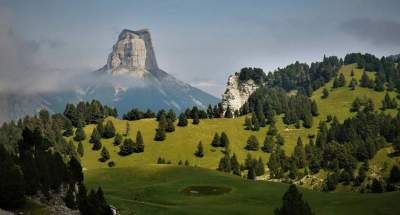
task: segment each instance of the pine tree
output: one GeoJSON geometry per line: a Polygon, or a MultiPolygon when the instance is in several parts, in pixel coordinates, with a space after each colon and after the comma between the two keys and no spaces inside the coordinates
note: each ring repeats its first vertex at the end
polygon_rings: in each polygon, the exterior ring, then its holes
{"type": "Polygon", "coordinates": [[[265,170],[264,163],[261,157],[260,157],[256,164],[255,168],[255,172],[256,176],[260,176],[265,174],[265,170]]]}
{"type": "Polygon", "coordinates": [[[109,152],[106,147],[103,147],[101,152],[101,156],[100,161],[104,162],[110,159],[110,155],[109,152]]]}
{"type": "Polygon", "coordinates": [[[361,77],[360,84],[360,86],[365,88],[370,87],[370,80],[366,72],[364,71],[361,77]]]}
{"type": "Polygon", "coordinates": [[[267,134],[267,135],[274,136],[278,134],[278,129],[276,127],[275,123],[272,123],[269,128],[267,134]]]}
{"type": "Polygon", "coordinates": [[[94,143],[100,141],[101,137],[101,136],[96,127],[95,127],[92,132],[89,142],[92,143],[94,143]]]}
{"type": "Polygon", "coordinates": [[[303,126],[306,128],[311,128],[313,123],[313,119],[311,113],[307,112],[306,112],[304,116],[303,122],[303,126]]]}
{"type": "Polygon", "coordinates": [[[188,160],[185,160],[184,166],[185,165],[186,166],[190,166],[190,164],[188,160]]]}
{"type": "Polygon", "coordinates": [[[374,193],[382,193],[384,191],[383,187],[382,182],[376,179],[373,179],[373,181],[371,187],[371,192],[374,193]]]}
{"type": "Polygon", "coordinates": [[[255,180],[256,179],[256,175],[254,167],[252,167],[248,170],[247,179],[251,180],[255,180]]]}
{"type": "Polygon", "coordinates": [[[340,73],[339,78],[339,87],[342,87],[346,85],[346,81],[344,76],[343,73],[340,73]]]}
{"type": "Polygon", "coordinates": [[[78,144],[77,153],[81,156],[79,157],[83,157],[84,153],[84,149],[83,145],[81,141],[80,140],[78,144]]]}
{"type": "Polygon", "coordinates": [[[103,137],[106,138],[111,138],[115,136],[116,131],[114,126],[112,122],[113,121],[108,120],[110,121],[107,121],[105,126],[104,129],[103,137]]]}
{"type": "Polygon", "coordinates": [[[248,130],[252,130],[252,126],[253,127],[251,119],[246,116],[245,119],[245,129],[248,130]]]}
{"type": "Polygon", "coordinates": [[[261,128],[260,127],[259,121],[255,113],[253,111],[252,116],[252,118],[251,119],[253,127],[252,128],[253,131],[257,131],[261,128]]]}
{"type": "Polygon", "coordinates": [[[66,119],[65,122],[65,131],[63,133],[64,136],[69,137],[73,135],[73,126],[70,120],[68,119],[66,119]]]}
{"type": "Polygon", "coordinates": [[[303,196],[302,195],[298,190],[296,186],[292,184],[285,193],[282,199],[283,203],[282,207],[274,209],[274,214],[276,215],[314,215],[309,205],[306,201],[303,200],[303,196]]]}
{"type": "Polygon", "coordinates": [[[213,147],[220,147],[221,145],[221,139],[218,133],[215,133],[214,137],[211,144],[213,147]]]}
{"type": "Polygon", "coordinates": [[[199,114],[198,110],[196,109],[198,108],[194,109],[193,114],[193,120],[192,124],[197,125],[200,123],[199,114]]]}
{"type": "Polygon", "coordinates": [[[283,146],[285,142],[284,138],[282,138],[284,137],[279,134],[277,134],[276,139],[276,143],[279,145],[283,146]]]}
{"type": "Polygon", "coordinates": [[[314,99],[311,104],[311,112],[313,116],[318,116],[319,114],[317,103],[316,103],[314,99]]]}
{"type": "Polygon", "coordinates": [[[301,168],[305,167],[306,161],[304,145],[303,145],[301,137],[298,137],[297,143],[295,147],[293,157],[297,167],[300,168],[301,168]]]}
{"type": "Polygon", "coordinates": [[[134,145],[134,151],[138,153],[143,152],[144,152],[144,143],[142,135],[140,131],[137,131],[136,137],[136,141],[134,145]]]}
{"type": "Polygon", "coordinates": [[[169,118],[167,118],[167,121],[166,132],[174,132],[175,130],[175,126],[173,120],[169,118]]]}
{"type": "Polygon", "coordinates": [[[329,95],[329,91],[325,88],[324,87],[321,98],[324,99],[326,99],[329,95]]]}
{"type": "Polygon", "coordinates": [[[389,182],[390,181],[392,183],[396,183],[400,181],[400,170],[398,166],[394,165],[393,166],[390,172],[389,182]]]}
{"type": "Polygon", "coordinates": [[[122,143],[123,139],[122,135],[118,133],[115,135],[115,136],[113,144],[116,146],[118,146],[122,143]]]}
{"type": "Polygon", "coordinates": [[[362,105],[361,99],[358,97],[357,96],[355,100],[354,100],[350,109],[351,112],[358,112],[360,109],[362,105]]]}
{"type": "Polygon", "coordinates": [[[156,133],[154,139],[154,140],[158,141],[162,141],[165,140],[166,136],[165,131],[167,123],[166,120],[165,114],[161,114],[160,118],[159,119],[159,124],[157,130],[156,128],[156,133]]]}
{"type": "Polygon", "coordinates": [[[352,69],[350,74],[352,78],[355,74],[354,71],[354,70],[353,71],[352,69]]]}
{"type": "Polygon", "coordinates": [[[225,116],[223,117],[228,118],[233,118],[233,114],[231,109],[230,106],[228,106],[225,112],[225,116]]]}
{"type": "Polygon", "coordinates": [[[173,122],[177,121],[176,120],[176,116],[175,112],[171,109],[170,109],[167,114],[167,119],[169,119],[173,122]]]}
{"type": "Polygon", "coordinates": [[[224,132],[222,132],[220,137],[220,141],[219,146],[222,147],[227,147],[225,148],[229,147],[230,141],[229,143],[229,139],[226,133],[224,132]]]}
{"type": "Polygon", "coordinates": [[[124,136],[129,136],[130,126],[129,122],[127,121],[126,123],[124,136]]]}
{"type": "Polygon", "coordinates": [[[97,141],[92,144],[92,150],[100,150],[102,148],[102,144],[100,140],[97,141]]]}
{"type": "Polygon", "coordinates": [[[179,117],[179,120],[177,125],[181,127],[184,127],[188,125],[188,121],[186,116],[185,113],[181,113],[179,117]]]}
{"type": "Polygon", "coordinates": [[[218,167],[218,170],[221,171],[226,172],[230,172],[232,168],[231,165],[229,154],[226,153],[220,160],[218,167]]]}
{"type": "Polygon", "coordinates": [[[276,113],[274,110],[271,110],[267,112],[266,118],[266,122],[269,124],[273,124],[275,123],[275,119],[276,113]]]}
{"type": "Polygon", "coordinates": [[[270,135],[267,135],[264,140],[264,143],[262,148],[261,148],[264,152],[271,153],[275,144],[274,137],[270,135]]]}
{"type": "Polygon", "coordinates": [[[72,209],[76,209],[77,207],[77,201],[76,203],[75,198],[72,186],[69,186],[68,190],[64,199],[65,204],[68,208],[72,209]]]}
{"type": "Polygon", "coordinates": [[[381,77],[377,75],[375,79],[375,83],[374,90],[380,92],[384,91],[385,87],[384,89],[384,82],[381,78],[381,77]]]}
{"type": "Polygon", "coordinates": [[[133,153],[134,149],[134,143],[132,139],[128,138],[126,138],[123,143],[120,147],[120,151],[119,154],[124,156],[133,153]]]}
{"type": "Polygon", "coordinates": [[[80,126],[79,126],[76,131],[75,133],[74,140],[77,141],[81,141],[85,139],[86,137],[86,135],[82,127],[80,126]]]}
{"type": "Polygon", "coordinates": [[[96,126],[96,128],[98,132],[100,135],[100,137],[103,137],[105,128],[104,127],[103,122],[101,121],[99,121],[96,126]]]}
{"type": "Polygon", "coordinates": [[[245,148],[248,150],[257,151],[259,148],[259,143],[256,137],[257,136],[252,135],[248,138],[247,143],[247,144],[245,148]]]}
{"type": "Polygon", "coordinates": [[[235,153],[234,153],[230,160],[232,173],[239,176],[241,175],[240,165],[237,159],[237,157],[235,153]]]}
{"type": "Polygon", "coordinates": [[[349,85],[349,87],[351,90],[355,90],[355,89],[357,85],[357,80],[353,77],[349,85]]]}
{"type": "Polygon", "coordinates": [[[204,149],[201,141],[200,141],[197,147],[197,149],[195,153],[196,156],[199,157],[203,157],[204,155],[204,149]]]}

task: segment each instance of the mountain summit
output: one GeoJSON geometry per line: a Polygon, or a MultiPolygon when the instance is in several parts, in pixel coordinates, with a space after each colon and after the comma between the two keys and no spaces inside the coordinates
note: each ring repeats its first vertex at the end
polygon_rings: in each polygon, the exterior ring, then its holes
{"type": "Polygon", "coordinates": [[[151,109],[154,111],[161,109],[172,109],[178,113],[194,105],[204,109],[209,104],[216,104],[219,100],[213,96],[207,93],[177,79],[159,68],[156,59],[150,32],[146,29],[135,31],[125,29],[119,34],[117,42],[114,45],[111,52],[108,56],[106,64],[98,70],[82,76],[77,78],[83,80],[72,80],[76,85],[72,89],[49,93],[42,93],[30,96],[14,94],[12,96],[0,94],[0,98],[8,98],[1,101],[0,121],[5,121],[18,118],[28,114],[35,114],[40,108],[46,108],[52,112],[62,112],[67,103],[75,103],[95,99],[109,106],[116,107],[120,114],[125,113],[134,107],[142,109],[151,109]]]}

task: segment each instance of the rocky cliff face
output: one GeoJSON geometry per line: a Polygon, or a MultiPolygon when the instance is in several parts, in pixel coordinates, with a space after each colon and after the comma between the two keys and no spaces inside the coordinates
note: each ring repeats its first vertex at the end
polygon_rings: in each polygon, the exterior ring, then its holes
{"type": "Polygon", "coordinates": [[[222,105],[225,110],[226,110],[228,106],[233,111],[239,110],[248,99],[252,93],[256,91],[256,89],[259,87],[252,79],[242,82],[239,80],[239,76],[238,74],[234,74],[229,76],[226,89],[224,94],[222,96],[222,105]]]}

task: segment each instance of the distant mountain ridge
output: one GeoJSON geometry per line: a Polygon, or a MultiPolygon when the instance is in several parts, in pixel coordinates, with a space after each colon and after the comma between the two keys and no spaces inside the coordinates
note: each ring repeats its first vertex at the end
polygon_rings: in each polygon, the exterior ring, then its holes
{"type": "Polygon", "coordinates": [[[150,33],[147,29],[135,31],[124,29],[120,34],[117,41],[107,59],[107,63],[102,68],[89,74],[87,78],[91,82],[79,85],[73,89],[60,92],[44,93],[29,95],[0,93],[0,121],[6,121],[16,119],[28,114],[34,114],[43,107],[52,112],[62,112],[67,103],[74,103],[96,99],[102,103],[112,107],[116,107],[120,114],[124,113],[135,107],[142,109],[151,109],[154,111],[161,109],[172,109],[177,112],[183,111],[187,108],[195,105],[201,108],[205,108],[209,104],[216,104],[219,100],[213,96],[205,92],[177,79],[159,68],[157,63],[150,33]]]}

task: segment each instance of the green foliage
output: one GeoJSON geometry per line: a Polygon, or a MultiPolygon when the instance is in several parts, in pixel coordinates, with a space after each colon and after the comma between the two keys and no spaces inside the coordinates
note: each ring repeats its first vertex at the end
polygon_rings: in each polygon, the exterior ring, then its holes
{"type": "Polygon", "coordinates": [[[396,183],[400,181],[400,170],[398,166],[394,165],[391,170],[390,173],[389,181],[393,183],[396,183]]]}
{"type": "Polygon", "coordinates": [[[118,146],[122,143],[123,139],[123,138],[121,134],[117,133],[114,138],[114,140],[113,144],[116,146],[118,146]]]}
{"type": "Polygon", "coordinates": [[[197,147],[197,149],[195,153],[194,154],[198,157],[203,157],[204,155],[204,149],[201,141],[200,141],[197,147]]]}
{"type": "Polygon", "coordinates": [[[98,130],[97,127],[95,127],[92,132],[89,142],[92,143],[99,142],[101,139],[101,135],[98,130]]]}
{"type": "Polygon", "coordinates": [[[104,162],[110,159],[110,156],[109,152],[106,147],[103,147],[101,153],[101,158],[99,160],[102,162],[104,162]]]}
{"type": "Polygon", "coordinates": [[[128,138],[126,138],[123,143],[120,147],[120,151],[119,154],[123,156],[125,156],[133,153],[134,151],[134,143],[132,139],[128,138]]]}
{"type": "Polygon", "coordinates": [[[74,140],[77,141],[81,141],[85,139],[86,137],[86,135],[82,127],[78,127],[75,133],[74,140]]]}
{"type": "Polygon", "coordinates": [[[165,128],[166,132],[174,132],[175,130],[175,128],[174,121],[170,118],[168,116],[167,121],[166,130],[165,128]]]}
{"type": "Polygon", "coordinates": [[[215,133],[211,144],[213,147],[220,147],[221,145],[221,139],[218,133],[215,133]]]}
{"type": "Polygon", "coordinates": [[[181,113],[179,116],[179,120],[177,125],[181,127],[184,127],[188,125],[188,121],[186,115],[187,114],[181,113]]]}
{"type": "Polygon", "coordinates": [[[262,69],[258,68],[252,68],[248,67],[246,68],[242,68],[239,74],[239,78],[240,82],[245,82],[251,79],[252,80],[257,84],[261,84],[262,83],[266,80],[266,76],[262,69]]]}
{"type": "Polygon", "coordinates": [[[79,142],[78,145],[77,152],[80,156],[81,157],[85,156],[84,155],[84,148],[82,142],[79,142]]]}
{"type": "Polygon", "coordinates": [[[248,138],[247,143],[247,144],[245,148],[247,150],[257,151],[259,148],[259,143],[256,137],[257,136],[252,135],[248,138]]]}
{"type": "Polygon", "coordinates": [[[283,202],[282,207],[274,209],[274,214],[277,215],[312,215],[314,214],[311,209],[309,205],[306,201],[303,200],[303,196],[302,195],[299,191],[296,186],[292,184],[285,193],[282,199],[283,202]]]}
{"type": "Polygon", "coordinates": [[[162,141],[166,139],[166,129],[167,123],[165,114],[161,114],[159,121],[159,124],[157,130],[156,128],[156,133],[154,139],[154,140],[158,141],[162,141]]]}
{"type": "Polygon", "coordinates": [[[112,122],[113,121],[108,120],[110,121],[107,121],[105,126],[104,129],[103,137],[106,138],[113,138],[115,135],[116,131],[114,126],[112,122]]]}
{"type": "Polygon", "coordinates": [[[324,99],[328,98],[329,94],[329,92],[325,87],[322,92],[322,94],[321,98],[324,99]]]}
{"type": "Polygon", "coordinates": [[[136,137],[136,141],[134,145],[134,149],[133,150],[138,153],[143,152],[144,152],[144,143],[142,135],[140,131],[137,131],[136,137]]]}
{"type": "MultiPolygon", "coordinates": [[[[230,144],[229,139],[226,133],[224,132],[222,132],[220,138],[219,145],[220,147],[224,147],[228,148],[230,144]]],[[[218,141],[217,142],[218,144],[218,141]]]]}
{"type": "Polygon", "coordinates": [[[273,136],[269,135],[267,135],[264,140],[264,143],[262,148],[261,148],[264,152],[271,153],[275,144],[275,141],[273,136]]]}

